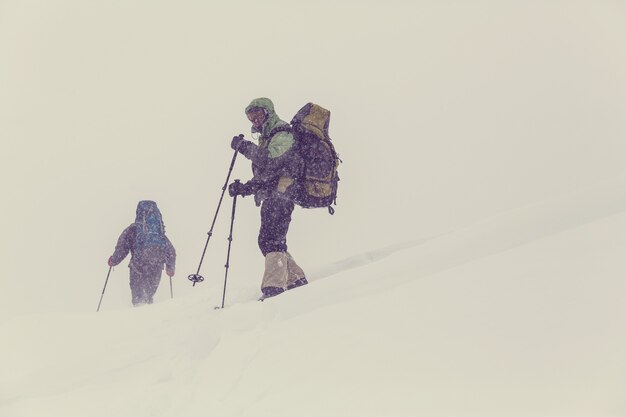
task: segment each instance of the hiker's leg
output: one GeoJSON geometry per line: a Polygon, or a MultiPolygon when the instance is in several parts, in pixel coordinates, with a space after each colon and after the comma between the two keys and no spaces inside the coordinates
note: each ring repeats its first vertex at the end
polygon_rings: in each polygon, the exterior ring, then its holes
{"type": "Polygon", "coordinates": [[[130,267],[130,286],[131,290],[132,302],[133,306],[137,306],[142,305],[146,303],[146,296],[144,280],[141,271],[134,267],[130,267]]]}
{"type": "Polygon", "coordinates": [[[150,271],[146,271],[145,278],[146,276],[145,283],[145,287],[146,301],[149,305],[153,303],[153,298],[159,286],[162,274],[162,267],[158,269],[154,269],[150,271]]]}
{"type": "Polygon", "coordinates": [[[261,209],[261,225],[258,240],[259,247],[264,256],[271,252],[287,252],[287,234],[291,220],[291,215],[294,209],[294,203],[287,199],[280,197],[274,197],[264,200],[261,209]]]}
{"type": "Polygon", "coordinates": [[[287,289],[292,289],[297,287],[308,283],[305,277],[305,273],[295,261],[291,255],[287,251],[287,289]]]}
{"type": "Polygon", "coordinates": [[[287,257],[286,252],[270,252],[265,257],[265,269],[262,281],[261,288],[264,294],[268,292],[276,292],[287,286],[287,257]]]}
{"type": "Polygon", "coordinates": [[[265,258],[265,270],[262,282],[261,289],[265,295],[275,295],[281,292],[288,284],[287,279],[288,275],[288,262],[286,237],[294,208],[293,202],[284,198],[277,197],[266,199],[261,208],[261,227],[258,240],[259,246],[265,258]]]}

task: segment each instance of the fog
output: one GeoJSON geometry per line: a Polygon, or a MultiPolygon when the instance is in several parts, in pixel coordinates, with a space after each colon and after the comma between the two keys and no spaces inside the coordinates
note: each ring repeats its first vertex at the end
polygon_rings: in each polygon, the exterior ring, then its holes
{"type": "MultiPolygon", "coordinates": [[[[202,270],[208,281],[193,288],[185,276],[195,273],[231,158],[230,139],[237,133],[251,134],[243,110],[253,97],[271,97],[280,116],[287,120],[309,100],[332,110],[330,134],[343,162],[336,215],[330,216],[323,210],[296,209],[289,235],[290,251],[306,271],[353,255],[462,228],[502,212],[540,202],[625,174],[626,128],[626,4],[615,1],[471,1],[384,1],[252,2],[150,1],[0,0],[0,177],[2,194],[0,319],[20,314],[65,311],[94,311],[108,270],[106,262],[121,231],[133,220],[137,201],[151,198],[159,203],[169,235],[179,254],[174,289],[176,296],[221,291],[231,199],[225,200],[202,270]]],[[[238,203],[231,268],[231,285],[258,288],[264,262],[256,245],[260,214],[249,197],[238,203]]],[[[124,263],[113,271],[107,294],[107,308],[129,308],[128,273],[124,263]]],[[[251,175],[248,162],[239,157],[232,178],[248,179],[251,175]]],[[[161,288],[156,301],[170,297],[161,288]]]]}

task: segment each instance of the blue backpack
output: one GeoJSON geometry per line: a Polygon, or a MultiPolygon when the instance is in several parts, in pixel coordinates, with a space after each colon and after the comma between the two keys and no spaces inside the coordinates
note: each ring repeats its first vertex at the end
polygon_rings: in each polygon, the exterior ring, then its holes
{"type": "Polygon", "coordinates": [[[145,200],[139,202],[137,207],[135,223],[136,227],[136,236],[133,248],[135,254],[141,258],[147,257],[150,263],[157,263],[162,262],[167,245],[167,241],[165,235],[165,230],[160,211],[154,201],[145,200]]]}

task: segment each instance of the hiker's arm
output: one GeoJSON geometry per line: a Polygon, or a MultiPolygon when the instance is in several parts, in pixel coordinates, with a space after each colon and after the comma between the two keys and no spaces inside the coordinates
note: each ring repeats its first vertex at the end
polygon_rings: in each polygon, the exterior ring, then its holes
{"type": "Polygon", "coordinates": [[[166,269],[168,271],[175,271],[176,256],[176,252],[174,247],[169,239],[169,238],[166,237],[166,255],[165,259],[166,269]]]}
{"type": "Polygon", "coordinates": [[[274,178],[278,176],[295,178],[299,177],[303,169],[304,163],[300,154],[295,147],[295,139],[291,133],[281,132],[273,138],[268,147],[270,156],[266,166],[265,172],[270,172],[274,174],[274,178]]]}
{"type": "Polygon", "coordinates": [[[134,234],[134,225],[129,225],[122,233],[118,239],[115,250],[111,258],[111,262],[112,266],[118,265],[128,254],[132,246],[132,241],[134,234]]]}
{"type": "Polygon", "coordinates": [[[275,160],[280,158],[293,148],[294,144],[294,138],[292,134],[288,132],[279,132],[272,137],[268,146],[269,159],[275,160]]]}
{"type": "Polygon", "coordinates": [[[260,154],[261,150],[267,152],[261,156],[255,164],[260,170],[259,180],[267,181],[285,174],[285,167],[289,166],[294,156],[294,139],[291,133],[285,132],[280,132],[273,136],[268,145],[267,150],[257,147],[260,150],[256,153],[260,154]]]}
{"type": "Polygon", "coordinates": [[[236,149],[248,159],[252,161],[257,166],[263,167],[267,164],[267,160],[269,157],[269,152],[266,148],[262,148],[248,140],[241,140],[238,144],[236,149]]]}
{"type": "MultiPolygon", "coordinates": [[[[229,193],[232,195],[240,195],[244,196],[254,194],[283,177],[289,177],[294,179],[301,173],[303,166],[303,161],[293,147],[294,139],[289,133],[286,140],[279,140],[275,143],[273,138],[268,147],[266,155],[262,161],[253,163],[256,165],[255,174],[252,179],[244,184],[231,184],[232,190],[229,186],[229,193]]],[[[266,150],[250,143],[251,147],[247,148],[246,151],[256,148],[257,152],[266,150]]]]}
{"type": "Polygon", "coordinates": [[[277,132],[271,139],[266,149],[259,146],[247,140],[243,139],[238,141],[236,149],[246,157],[246,158],[251,160],[255,165],[264,170],[269,163],[271,169],[283,163],[285,158],[280,158],[284,155],[294,146],[294,139],[292,134],[288,132],[277,132]]]}

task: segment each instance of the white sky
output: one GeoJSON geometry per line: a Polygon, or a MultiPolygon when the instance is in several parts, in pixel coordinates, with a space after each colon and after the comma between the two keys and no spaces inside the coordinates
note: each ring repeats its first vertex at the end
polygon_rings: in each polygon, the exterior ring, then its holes
{"type": "MultiPolygon", "coordinates": [[[[95,307],[107,272],[106,261],[120,232],[131,222],[138,199],[156,199],[179,255],[175,289],[180,296],[200,291],[218,292],[223,275],[229,207],[226,201],[203,270],[208,282],[192,289],[185,276],[195,271],[232,153],[228,146],[233,134],[250,132],[243,110],[250,100],[263,95],[273,99],[279,115],[288,120],[308,100],[332,110],[331,133],[342,159],[339,203],[335,217],[319,211],[297,210],[289,236],[290,250],[306,271],[363,252],[452,230],[507,210],[546,199],[625,173],[626,129],[626,4],[616,1],[558,1],[542,2],[458,1],[320,2],[234,1],[219,6],[200,1],[72,1],[0,0],[0,185],[2,189],[0,319],[21,313],[59,311],[92,311],[95,307]]],[[[245,198],[237,213],[231,275],[233,285],[258,286],[263,261],[256,245],[258,210],[245,198]]],[[[118,267],[111,276],[109,306],[128,306],[127,268],[118,267]]],[[[249,179],[249,164],[238,160],[235,177],[249,179]]]]}

